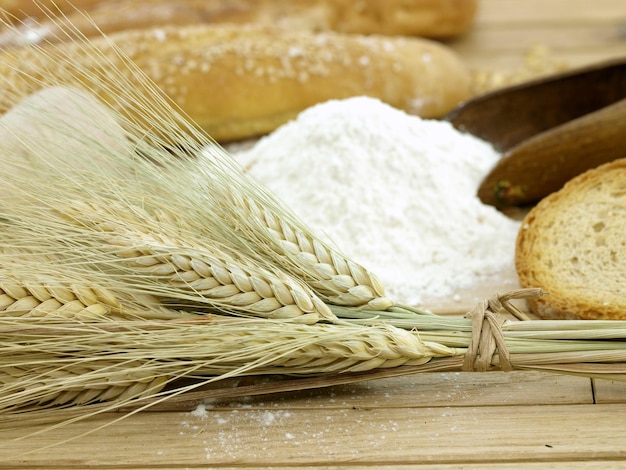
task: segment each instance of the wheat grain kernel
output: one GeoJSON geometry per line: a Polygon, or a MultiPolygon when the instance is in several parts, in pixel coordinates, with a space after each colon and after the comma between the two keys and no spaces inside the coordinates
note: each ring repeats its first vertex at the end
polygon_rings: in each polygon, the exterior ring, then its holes
{"type": "Polygon", "coordinates": [[[85,306],[91,305],[97,303],[98,301],[97,295],[88,287],[79,286],[74,284],[75,285],[71,285],[71,289],[78,300],[85,306]]]}
{"type": "Polygon", "coordinates": [[[186,271],[180,271],[176,273],[174,277],[173,282],[181,282],[187,285],[191,285],[195,282],[202,279],[196,271],[192,270],[186,271]]]}
{"type": "Polygon", "coordinates": [[[312,253],[304,251],[300,251],[295,254],[299,262],[308,267],[313,267],[313,266],[317,268],[320,264],[317,257],[312,253]]]}
{"type": "MultiPolygon", "coordinates": [[[[285,305],[289,305],[294,304],[294,298],[292,294],[285,284],[281,283],[271,282],[270,286],[274,295],[281,304],[285,305]]],[[[306,311],[310,311],[303,308],[302,310],[306,311]]]]}
{"type": "Polygon", "coordinates": [[[221,285],[214,288],[207,292],[206,293],[208,297],[220,299],[233,296],[241,292],[239,290],[234,284],[229,284],[227,285],[221,285]]]}
{"type": "Polygon", "coordinates": [[[103,388],[99,398],[102,401],[107,401],[112,400],[118,397],[125,391],[126,387],[117,385],[110,385],[106,388],[103,388]]]}
{"type": "Polygon", "coordinates": [[[70,302],[76,299],[76,297],[72,291],[68,288],[62,286],[56,285],[48,285],[47,287],[52,297],[56,298],[58,300],[62,303],[70,302]]]}
{"type": "Polygon", "coordinates": [[[269,283],[262,279],[257,276],[250,276],[250,280],[255,292],[264,298],[270,298],[274,295],[269,283]]]}
{"type": "Polygon", "coordinates": [[[386,297],[376,297],[368,302],[368,307],[373,310],[379,310],[383,311],[395,305],[395,302],[390,299],[386,297]]]}
{"type": "Polygon", "coordinates": [[[232,296],[228,298],[222,299],[226,302],[235,306],[246,306],[261,301],[262,297],[255,292],[244,292],[232,296]]]}
{"type": "Polygon", "coordinates": [[[8,295],[14,299],[17,300],[30,295],[28,291],[23,287],[15,283],[9,281],[5,281],[0,285],[1,289],[8,295]]]}
{"type": "MultiPolygon", "coordinates": [[[[385,291],[384,287],[380,281],[378,277],[372,274],[371,276],[370,274],[371,285],[374,290],[375,293],[379,296],[384,297],[384,293],[385,291]]],[[[387,301],[391,302],[388,298],[387,301]]]]}
{"type": "Polygon", "coordinates": [[[171,256],[171,260],[175,266],[179,269],[183,271],[188,271],[192,270],[191,262],[191,258],[187,256],[183,255],[175,254],[171,256]]]}
{"type": "Polygon", "coordinates": [[[145,268],[145,272],[159,276],[169,276],[177,272],[176,266],[171,263],[162,263],[157,265],[156,265],[145,268]]]}
{"type": "Polygon", "coordinates": [[[229,262],[226,266],[230,272],[232,281],[242,292],[249,292],[254,290],[250,279],[250,275],[246,273],[239,267],[230,263],[229,262]]]}
{"type": "Polygon", "coordinates": [[[102,304],[98,303],[94,303],[94,304],[87,306],[83,311],[83,313],[87,313],[95,316],[98,317],[104,316],[110,313],[110,309],[106,306],[102,304]]]}
{"type": "Polygon", "coordinates": [[[197,291],[208,291],[220,285],[216,279],[212,277],[206,278],[201,278],[190,283],[189,287],[197,291]]]}
{"type": "MultiPolygon", "coordinates": [[[[315,312],[313,313],[304,313],[297,317],[293,317],[294,322],[299,324],[312,325],[318,323],[320,320],[320,314],[319,314],[315,312]]],[[[283,307],[286,308],[288,307],[283,307]]]]}
{"type": "Polygon", "coordinates": [[[50,292],[44,286],[40,285],[28,285],[28,289],[32,295],[40,301],[43,302],[52,298],[50,292]]]}
{"type": "Polygon", "coordinates": [[[331,311],[328,305],[327,305],[318,297],[316,296],[312,298],[312,299],[315,309],[326,318],[334,318],[335,316],[331,311]]]}
{"type": "Polygon", "coordinates": [[[314,252],[314,245],[309,237],[308,237],[303,233],[299,231],[295,233],[297,243],[300,247],[302,251],[310,252],[314,252]]]}
{"type": "Polygon", "coordinates": [[[357,285],[357,286],[350,288],[347,292],[352,295],[356,297],[365,298],[369,298],[371,299],[375,297],[375,293],[373,291],[369,286],[365,285],[357,285]]]}
{"type": "Polygon", "coordinates": [[[334,266],[338,274],[351,276],[350,270],[348,266],[348,263],[345,257],[341,256],[338,252],[331,252],[330,254],[332,262],[331,264],[334,266]]]}
{"type": "Polygon", "coordinates": [[[333,278],[337,276],[337,272],[333,265],[329,264],[321,263],[315,263],[313,266],[317,273],[321,275],[322,279],[329,279],[332,281],[333,278]]]}
{"type": "Polygon", "coordinates": [[[300,249],[298,245],[292,241],[280,239],[278,242],[281,248],[285,253],[289,253],[294,255],[298,255],[300,253],[300,249]]]}
{"type": "Polygon", "coordinates": [[[262,313],[269,313],[284,306],[279,303],[277,299],[273,297],[269,297],[261,300],[255,303],[250,306],[251,310],[262,313]]]}
{"type": "Polygon", "coordinates": [[[142,255],[133,259],[133,263],[139,266],[144,267],[150,267],[158,265],[160,265],[163,261],[154,256],[150,255],[142,255]]]}
{"type": "Polygon", "coordinates": [[[35,316],[46,316],[54,312],[62,306],[61,302],[54,298],[52,298],[40,303],[31,313],[35,316]]]}
{"type": "Polygon", "coordinates": [[[7,294],[3,293],[5,294],[0,294],[0,311],[4,310],[15,302],[15,299],[7,294]]]}
{"type": "Polygon", "coordinates": [[[339,289],[347,291],[347,290],[356,286],[355,279],[351,276],[342,274],[340,275],[329,276],[333,284],[337,286],[339,289]]]}
{"type": "Polygon", "coordinates": [[[227,269],[219,265],[215,264],[216,265],[211,266],[211,271],[213,275],[221,284],[226,285],[232,285],[233,283],[231,278],[230,273],[227,269]]]}
{"type": "Polygon", "coordinates": [[[332,264],[332,259],[329,252],[325,246],[317,240],[313,240],[313,244],[314,252],[318,259],[321,263],[332,264]]]}
{"type": "Polygon", "coordinates": [[[119,308],[120,306],[119,299],[112,292],[105,288],[98,286],[98,287],[92,285],[92,289],[96,295],[97,299],[104,304],[113,307],[119,308]]]}
{"type": "Polygon", "coordinates": [[[85,305],[78,300],[75,300],[62,305],[59,309],[52,313],[53,315],[68,318],[75,317],[79,314],[85,309],[85,305]]]}
{"type": "Polygon", "coordinates": [[[307,312],[311,312],[315,310],[311,297],[307,295],[299,289],[292,290],[292,295],[296,305],[303,311],[307,312]]]}
{"type": "Polygon", "coordinates": [[[203,261],[198,259],[192,258],[190,263],[193,270],[197,272],[202,278],[210,278],[214,276],[209,265],[203,261]]]}
{"type": "Polygon", "coordinates": [[[122,247],[115,251],[115,254],[121,258],[128,259],[138,259],[144,256],[142,252],[137,249],[133,247],[127,248],[125,246],[127,242],[123,237],[112,237],[107,239],[107,243],[113,246],[122,247]]]}
{"type": "Polygon", "coordinates": [[[370,277],[362,267],[353,262],[348,260],[347,262],[349,267],[350,273],[357,283],[358,284],[366,286],[370,286],[370,280],[369,282],[370,277]]]}
{"type": "Polygon", "coordinates": [[[35,297],[31,296],[27,296],[21,298],[17,300],[10,306],[6,310],[7,312],[14,311],[23,311],[28,312],[37,307],[40,303],[35,297]]]}
{"type": "Polygon", "coordinates": [[[290,319],[302,316],[302,312],[297,306],[294,305],[284,306],[273,311],[271,313],[268,318],[277,319],[290,319]]]}

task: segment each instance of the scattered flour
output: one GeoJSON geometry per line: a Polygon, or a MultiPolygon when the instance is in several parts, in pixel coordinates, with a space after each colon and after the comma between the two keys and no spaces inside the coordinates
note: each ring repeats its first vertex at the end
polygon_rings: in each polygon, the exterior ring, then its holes
{"type": "Polygon", "coordinates": [[[337,246],[341,252],[368,268],[380,278],[389,296],[404,304],[423,305],[426,299],[460,298],[458,292],[492,280],[513,269],[514,243],[519,224],[477,199],[476,192],[481,180],[500,157],[489,144],[456,130],[448,123],[411,116],[372,98],[359,97],[326,102],[305,110],[293,121],[281,127],[249,149],[236,154],[251,176],[260,181],[289,206],[307,224],[321,236],[337,246]]]}
{"type": "Polygon", "coordinates": [[[206,405],[202,404],[199,404],[191,413],[194,417],[199,418],[205,418],[208,416],[207,409],[206,405]]]}

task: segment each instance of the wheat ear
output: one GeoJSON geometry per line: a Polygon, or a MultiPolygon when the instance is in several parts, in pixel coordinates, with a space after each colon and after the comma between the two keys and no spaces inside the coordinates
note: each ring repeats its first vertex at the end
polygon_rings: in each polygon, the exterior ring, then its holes
{"type": "MultiPolygon", "coordinates": [[[[375,310],[385,310],[394,305],[394,301],[385,296],[384,288],[376,276],[358,263],[348,259],[337,250],[324,243],[309,230],[300,228],[300,224],[249,197],[241,193],[232,193],[227,196],[232,203],[225,208],[228,212],[225,219],[237,221],[234,228],[240,227],[243,219],[253,228],[244,233],[254,233],[254,237],[264,237],[259,246],[270,247],[281,259],[280,266],[303,279],[328,303],[343,306],[362,306],[375,310]]],[[[266,255],[272,256],[272,253],[265,252],[266,255]]]]}
{"type": "Polygon", "coordinates": [[[106,289],[92,285],[64,284],[57,281],[47,280],[31,281],[23,281],[3,274],[0,280],[0,315],[6,315],[32,317],[70,317],[84,320],[101,318],[115,312],[119,312],[121,306],[115,295],[106,289]]]}
{"type": "MultiPolygon", "coordinates": [[[[226,247],[208,239],[201,244],[195,241],[192,235],[183,231],[181,227],[172,228],[167,221],[157,220],[140,207],[133,207],[129,212],[129,206],[110,201],[106,208],[95,202],[75,201],[64,209],[61,215],[64,220],[103,234],[104,250],[110,252],[128,268],[129,285],[141,284],[155,296],[175,301],[178,308],[199,308],[203,305],[213,306],[225,311],[278,319],[289,319],[304,323],[315,323],[321,319],[336,320],[330,309],[305,285],[279,270],[271,271],[246,259],[224,251],[226,247]],[[177,231],[181,232],[182,239],[167,234],[177,231]]],[[[114,259],[108,263],[116,267],[121,264],[114,259]]],[[[89,237],[81,236],[81,241],[89,237]]]]}
{"type": "Polygon", "coordinates": [[[17,408],[28,406],[56,406],[83,405],[105,401],[125,401],[153,395],[161,391],[168,382],[168,376],[155,376],[142,368],[138,361],[131,361],[123,363],[100,361],[91,364],[88,360],[68,362],[61,364],[21,364],[14,358],[8,366],[3,364],[0,368],[0,383],[4,400],[9,396],[25,398],[17,408]]]}
{"type": "MultiPolygon", "coordinates": [[[[335,319],[331,311],[313,292],[280,271],[274,272],[227,257],[225,254],[199,247],[182,246],[176,242],[155,234],[130,237],[126,235],[116,235],[112,243],[118,247],[115,253],[126,261],[137,275],[132,277],[139,282],[155,281],[159,284],[164,283],[162,294],[165,298],[175,299],[180,309],[188,301],[197,308],[204,304],[213,305],[227,311],[278,319],[293,319],[305,323],[315,323],[322,318],[335,319]]],[[[153,294],[158,295],[158,285],[153,294]]]]}
{"type": "MultiPolygon", "coordinates": [[[[450,356],[458,353],[453,349],[422,341],[416,333],[389,326],[364,326],[323,324],[307,325],[274,320],[239,318],[209,315],[188,321],[140,321],[84,323],[71,319],[55,321],[23,318],[11,319],[0,317],[0,340],[6,353],[0,359],[0,382],[7,385],[0,388],[0,410],[18,409],[33,403],[48,405],[89,403],[100,399],[122,404],[132,398],[156,394],[158,386],[184,376],[205,383],[231,377],[260,374],[320,374],[363,371],[380,368],[422,364],[437,356],[450,356]]],[[[168,393],[177,393],[174,386],[168,393]]]]}

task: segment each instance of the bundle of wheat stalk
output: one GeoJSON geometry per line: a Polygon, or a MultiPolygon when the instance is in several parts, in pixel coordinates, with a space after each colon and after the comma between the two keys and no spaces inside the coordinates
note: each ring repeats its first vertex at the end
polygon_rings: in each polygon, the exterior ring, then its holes
{"type": "MultiPolygon", "coordinates": [[[[245,375],[322,376],[313,386],[361,379],[363,373],[409,374],[425,370],[472,370],[532,368],[621,379],[626,376],[626,329],[618,322],[501,321],[500,311],[518,314],[510,299],[543,294],[535,289],[485,301],[467,318],[445,318],[396,304],[388,298],[374,274],[321,241],[292,212],[247,175],[210,137],[202,134],[110,43],[97,46],[72,34],[76,55],[66,55],[54,44],[0,52],[0,101],[14,107],[0,119],[0,156],[3,168],[0,178],[0,413],[3,418],[48,411],[82,410],[83,414],[129,406],[152,406],[212,382],[245,375]],[[192,379],[192,385],[176,386],[181,378],[192,379]],[[106,94],[113,102],[97,99],[106,94]]],[[[290,390],[312,385],[300,379],[283,382],[290,390]]]]}

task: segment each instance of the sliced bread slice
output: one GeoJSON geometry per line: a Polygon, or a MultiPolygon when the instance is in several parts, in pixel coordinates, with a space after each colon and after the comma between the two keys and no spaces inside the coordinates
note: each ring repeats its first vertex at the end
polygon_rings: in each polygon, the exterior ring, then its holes
{"type": "Polygon", "coordinates": [[[531,310],[542,318],[559,319],[626,319],[626,158],[599,166],[572,179],[560,190],[546,197],[531,210],[524,219],[517,237],[515,263],[521,287],[539,287],[549,292],[545,297],[529,303],[531,310]]]}

